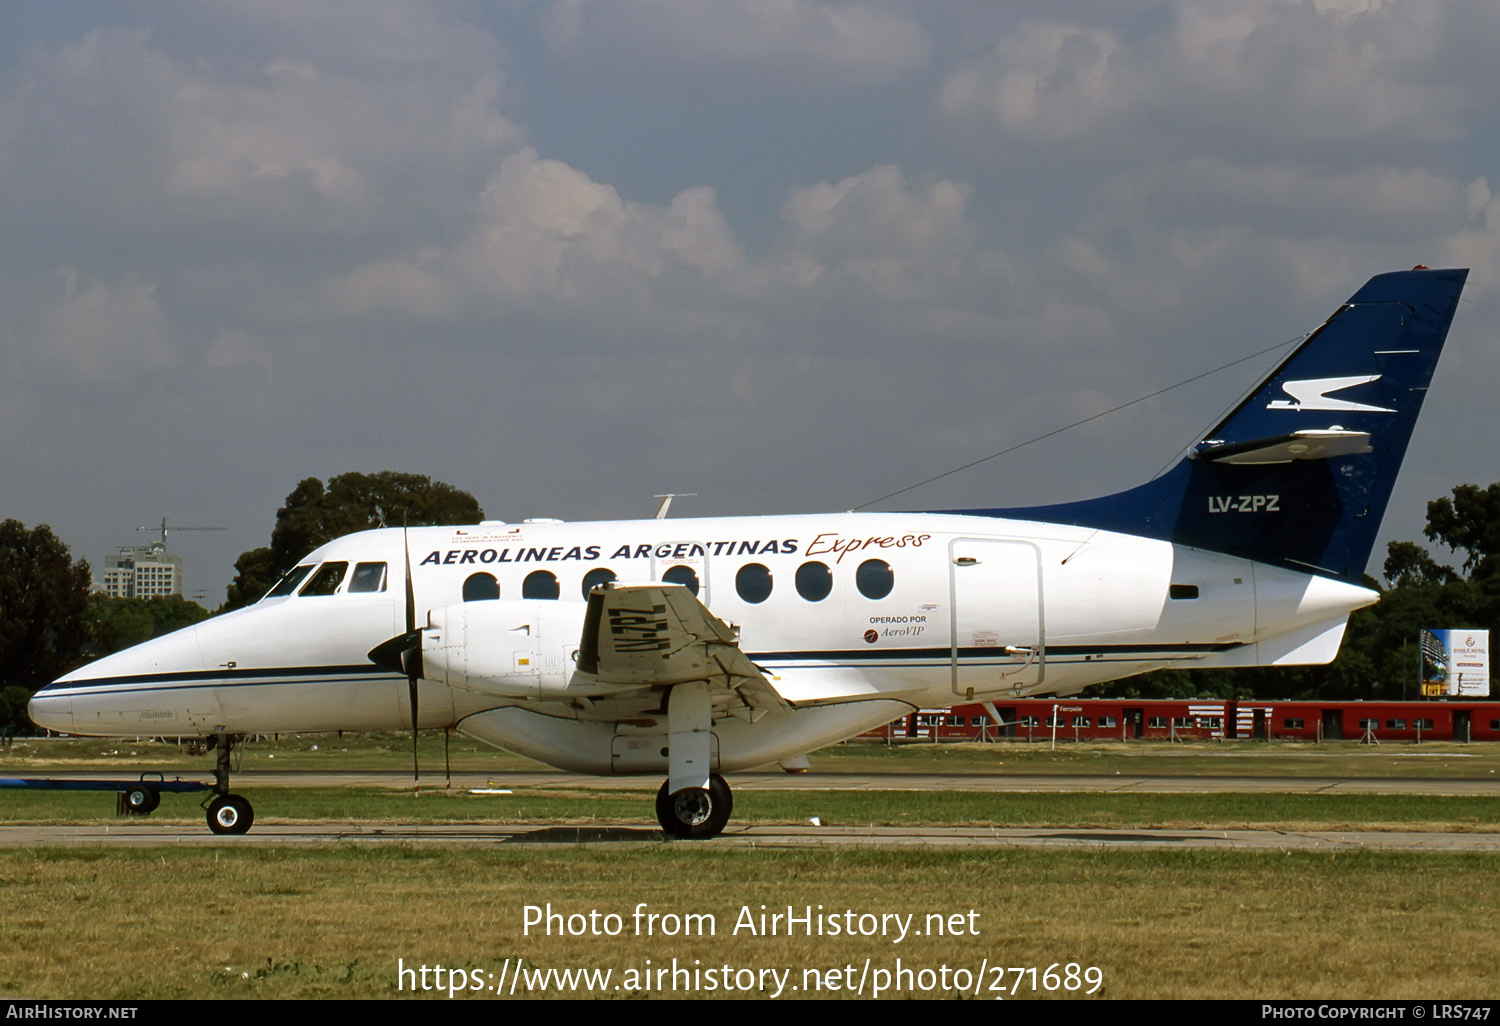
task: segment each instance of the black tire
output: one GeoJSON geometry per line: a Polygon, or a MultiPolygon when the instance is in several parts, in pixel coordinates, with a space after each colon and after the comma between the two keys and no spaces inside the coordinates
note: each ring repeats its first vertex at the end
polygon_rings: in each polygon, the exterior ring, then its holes
{"type": "Polygon", "coordinates": [[[732,793],[726,781],[717,774],[713,774],[708,789],[686,789],[675,794],[668,793],[668,782],[664,782],[657,795],[656,810],[659,824],[668,835],[683,839],[705,839],[717,836],[726,826],[732,811],[732,793]]]}
{"type": "Polygon", "coordinates": [[[129,814],[142,815],[147,815],[156,809],[160,803],[160,795],[155,789],[147,785],[142,784],[133,786],[124,792],[126,808],[129,814]]]}
{"type": "Polygon", "coordinates": [[[732,791],[727,782],[717,774],[712,774],[711,779],[711,787],[721,787],[724,798],[724,818],[726,823],[732,815],[734,803],[732,791]]]}
{"type": "Polygon", "coordinates": [[[217,797],[210,803],[207,812],[207,820],[210,830],[216,834],[245,834],[251,827],[254,820],[253,810],[249,802],[241,796],[231,794],[217,797]]]}

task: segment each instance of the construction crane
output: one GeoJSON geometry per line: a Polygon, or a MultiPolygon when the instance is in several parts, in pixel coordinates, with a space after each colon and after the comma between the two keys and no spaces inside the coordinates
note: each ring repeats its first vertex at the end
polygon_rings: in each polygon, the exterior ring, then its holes
{"type": "MultiPolygon", "coordinates": [[[[137,528],[138,532],[155,531],[160,531],[160,544],[165,549],[169,529],[167,518],[163,517],[159,526],[141,526],[137,528]]],[[[220,526],[171,526],[170,531],[223,531],[228,529],[220,526]]]]}

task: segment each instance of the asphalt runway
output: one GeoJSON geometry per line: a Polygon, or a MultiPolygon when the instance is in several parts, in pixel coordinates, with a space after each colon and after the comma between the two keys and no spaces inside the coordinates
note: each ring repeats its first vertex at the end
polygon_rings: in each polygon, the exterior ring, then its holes
{"type": "MultiPolygon", "coordinates": [[[[1500,776],[1485,778],[1179,775],[996,774],[932,773],[751,773],[731,774],[728,779],[734,790],[861,790],[994,792],[1199,793],[1332,793],[1500,796],[1500,776]]],[[[551,770],[528,770],[489,774],[465,772],[452,775],[453,789],[497,788],[579,790],[633,790],[654,795],[662,780],[648,776],[591,776],[551,770]]],[[[268,787],[385,787],[409,791],[413,782],[409,771],[256,771],[232,774],[231,785],[235,793],[268,787]]],[[[88,772],[13,774],[17,776],[65,776],[76,779],[134,779],[134,774],[88,772]]],[[[444,790],[444,775],[427,772],[421,777],[421,790],[444,790]]],[[[210,781],[211,773],[183,773],[179,779],[210,781]]]]}
{"type": "MultiPolygon", "coordinates": [[[[508,824],[257,823],[248,835],[214,836],[200,819],[190,824],[124,818],[80,825],[0,826],[0,847],[113,847],[246,845],[264,847],[389,844],[422,845],[603,845],[621,843],[695,843],[719,847],[793,849],[860,847],[899,848],[1082,848],[1096,850],[1179,850],[1500,852],[1500,833],[1431,833],[1404,831],[1308,831],[1052,828],[1012,828],[991,824],[960,827],[879,827],[826,823],[792,826],[731,824],[719,838],[704,842],[668,842],[649,820],[651,808],[643,806],[642,819],[577,827],[548,822],[508,824]]],[[[1500,780],[1381,778],[994,774],[750,773],[730,777],[735,790],[813,789],[1005,792],[1312,793],[1500,795],[1500,780]]],[[[550,771],[524,771],[493,775],[455,773],[454,789],[638,790],[646,801],[660,783],[653,778],[589,777],[550,771]]],[[[410,776],[399,772],[253,772],[233,776],[234,791],[253,797],[254,789],[269,787],[410,787],[410,776]]],[[[427,790],[443,790],[444,778],[428,776],[422,786],[427,790]]],[[[74,773],[74,778],[119,779],[120,774],[74,773]]]]}
{"type": "Polygon", "coordinates": [[[553,823],[511,824],[257,824],[248,835],[213,836],[205,826],[123,821],[73,826],[8,826],[0,829],[0,847],[89,847],[93,848],[246,846],[288,848],[335,845],[391,844],[437,846],[665,844],[698,844],[723,848],[816,849],[855,847],[897,848],[1085,848],[1102,852],[1122,850],[1170,850],[1353,851],[1500,852],[1500,834],[1387,832],[1142,829],[1132,830],[980,827],[740,826],[732,825],[717,839],[696,842],[666,841],[659,829],[639,822],[564,826],[553,823]]]}

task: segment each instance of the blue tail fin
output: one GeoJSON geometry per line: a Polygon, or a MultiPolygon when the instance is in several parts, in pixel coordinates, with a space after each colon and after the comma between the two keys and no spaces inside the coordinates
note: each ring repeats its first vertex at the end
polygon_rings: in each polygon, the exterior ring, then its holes
{"type": "Polygon", "coordinates": [[[1361,580],[1412,432],[1467,277],[1467,271],[1418,269],[1375,276],[1308,338],[1171,471],[1138,488],[1102,498],[1045,507],[965,512],[1073,524],[1151,537],[1355,582],[1361,580]]]}

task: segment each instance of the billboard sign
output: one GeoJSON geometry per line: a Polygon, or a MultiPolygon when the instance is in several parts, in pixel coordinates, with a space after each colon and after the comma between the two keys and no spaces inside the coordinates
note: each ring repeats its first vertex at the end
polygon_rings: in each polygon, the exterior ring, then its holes
{"type": "Polygon", "coordinates": [[[1488,646],[1489,634],[1487,630],[1434,629],[1421,631],[1423,694],[1431,696],[1470,697],[1488,697],[1490,692],[1488,646]]]}

